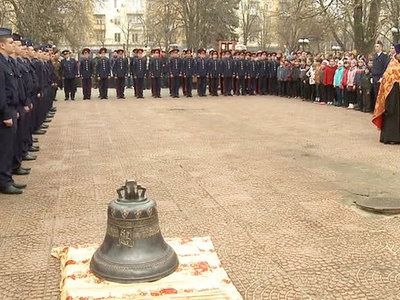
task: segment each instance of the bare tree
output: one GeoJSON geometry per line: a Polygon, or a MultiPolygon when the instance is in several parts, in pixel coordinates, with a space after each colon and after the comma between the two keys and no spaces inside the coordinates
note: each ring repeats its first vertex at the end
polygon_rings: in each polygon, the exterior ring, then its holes
{"type": "Polygon", "coordinates": [[[372,51],[375,42],[379,33],[381,10],[383,0],[353,0],[349,1],[339,0],[332,0],[328,3],[324,0],[318,0],[319,11],[325,20],[329,25],[326,27],[337,43],[343,48],[345,48],[345,39],[351,39],[354,43],[354,47],[358,53],[366,54],[372,51]]]}
{"type": "Polygon", "coordinates": [[[51,41],[57,43],[64,39],[70,43],[73,47],[77,47],[83,44],[92,28],[92,13],[93,5],[96,0],[83,1],[75,0],[37,0],[33,1],[27,0],[8,0],[3,2],[10,5],[11,11],[6,16],[8,21],[15,26],[20,34],[30,37],[37,42],[47,42],[51,41]],[[83,27],[87,30],[82,30],[83,27]]]}
{"type": "Polygon", "coordinates": [[[259,31],[261,30],[260,25],[261,18],[260,18],[259,14],[262,13],[261,9],[262,9],[259,5],[259,3],[251,0],[241,0],[240,3],[240,19],[239,21],[241,29],[242,35],[243,45],[247,45],[249,39],[254,36],[258,36],[259,31]]]}

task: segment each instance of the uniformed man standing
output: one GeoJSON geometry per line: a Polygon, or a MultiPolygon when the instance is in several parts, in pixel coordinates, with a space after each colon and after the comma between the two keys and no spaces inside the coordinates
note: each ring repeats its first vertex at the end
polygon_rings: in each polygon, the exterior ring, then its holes
{"type": "MultiPolygon", "coordinates": [[[[57,79],[57,88],[63,89],[62,72],[60,58],[60,54],[59,50],[57,50],[54,52],[54,56],[52,58],[52,62],[56,73],[57,79]]],[[[54,100],[56,100],[55,98],[54,100]]]]}
{"type": "Polygon", "coordinates": [[[154,49],[152,50],[153,56],[150,61],[150,69],[149,71],[151,79],[153,96],[155,98],[161,98],[161,89],[163,70],[163,61],[161,57],[160,56],[160,49],[154,49]]]}
{"type": "Polygon", "coordinates": [[[186,51],[186,55],[183,59],[183,69],[182,73],[183,73],[184,88],[184,92],[187,98],[192,97],[192,91],[193,77],[195,74],[195,61],[193,57],[192,58],[192,53],[191,49],[187,49],[186,51]]]}
{"type": "Polygon", "coordinates": [[[207,65],[206,50],[204,49],[200,49],[198,50],[199,56],[196,61],[196,68],[197,82],[198,94],[201,98],[202,97],[206,96],[207,82],[207,76],[208,70],[207,65]]]}
{"type": "Polygon", "coordinates": [[[209,76],[210,81],[209,84],[210,88],[210,92],[212,96],[218,96],[218,84],[220,76],[220,62],[218,58],[218,52],[214,50],[210,52],[210,56],[213,58],[208,61],[207,68],[207,72],[209,76]]]}
{"type": "Polygon", "coordinates": [[[245,52],[241,51],[239,55],[239,59],[237,59],[235,67],[236,68],[235,73],[235,75],[237,79],[237,86],[236,95],[246,95],[247,90],[246,89],[246,85],[247,65],[247,60],[245,60],[245,52]]]}
{"type": "Polygon", "coordinates": [[[182,75],[182,68],[183,66],[181,58],[179,56],[179,49],[174,49],[170,50],[170,52],[171,57],[169,63],[169,75],[171,79],[171,96],[174,98],[179,98],[179,87],[180,79],[182,75]]]}
{"type": "Polygon", "coordinates": [[[101,56],[100,57],[97,64],[97,69],[96,69],[98,76],[98,80],[100,96],[100,99],[104,99],[102,100],[108,99],[108,81],[111,75],[111,70],[110,61],[108,57],[106,57],[107,49],[102,47],[99,51],[101,56]]]}
{"type": "Polygon", "coordinates": [[[115,83],[116,89],[117,99],[125,99],[124,91],[125,89],[125,82],[128,75],[128,61],[126,57],[124,57],[124,51],[123,49],[119,49],[118,51],[117,49],[117,58],[115,58],[115,59],[112,72],[115,79],[115,83]]]}
{"type": "Polygon", "coordinates": [[[221,76],[223,79],[224,92],[224,96],[232,96],[232,79],[234,75],[234,63],[231,57],[231,53],[230,51],[226,51],[225,53],[225,57],[222,61],[221,66],[221,76]]]}
{"type": "Polygon", "coordinates": [[[7,194],[21,194],[26,185],[21,185],[14,183],[11,172],[13,155],[14,143],[16,137],[17,123],[18,90],[18,84],[16,76],[13,70],[13,67],[10,56],[14,53],[14,47],[13,43],[12,32],[10,29],[0,28],[0,117],[0,171],[0,193],[7,194]]]}
{"type": "Polygon", "coordinates": [[[131,67],[131,73],[133,77],[135,82],[136,92],[136,98],[141,99],[145,98],[144,97],[143,93],[144,87],[144,79],[147,73],[147,60],[146,56],[143,55],[143,49],[136,49],[137,56],[133,61],[131,67]]]}
{"type": "Polygon", "coordinates": [[[90,53],[90,49],[85,47],[82,51],[82,59],[80,60],[79,69],[79,73],[82,79],[83,100],[90,100],[91,98],[92,79],[93,73],[93,63],[91,59],[89,57],[90,53]]]}
{"type": "Polygon", "coordinates": [[[61,53],[65,56],[61,63],[62,65],[62,76],[64,81],[64,85],[65,99],[66,101],[70,99],[71,96],[71,100],[75,100],[76,86],[76,79],[78,75],[78,66],[77,61],[73,58],[71,58],[71,53],[69,50],[65,50],[61,53]]]}

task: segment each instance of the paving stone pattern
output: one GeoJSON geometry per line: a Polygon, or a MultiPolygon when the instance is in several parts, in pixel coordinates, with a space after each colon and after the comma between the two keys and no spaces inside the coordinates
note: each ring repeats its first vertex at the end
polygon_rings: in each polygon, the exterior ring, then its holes
{"type": "Polygon", "coordinates": [[[39,137],[41,150],[36,161],[23,164],[32,168],[31,175],[15,177],[18,182],[26,182],[28,187],[22,196],[0,196],[0,299],[59,299],[59,262],[50,256],[52,246],[86,243],[101,243],[105,233],[107,203],[116,197],[116,189],[127,179],[135,179],[148,188],[148,195],[157,201],[160,213],[160,223],[164,237],[211,236],[223,265],[244,299],[400,299],[400,221],[398,217],[378,216],[356,210],[353,202],[364,197],[400,197],[400,147],[378,143],[379,133],[370,123],[371,115],[334,107],[321,106],[296,100],[268,96],[183,98],[171,100],[168,96],[154,101],[147,93],[147,99],[107,100],[57,102],[58,111],[46,135],[39,137]]]}

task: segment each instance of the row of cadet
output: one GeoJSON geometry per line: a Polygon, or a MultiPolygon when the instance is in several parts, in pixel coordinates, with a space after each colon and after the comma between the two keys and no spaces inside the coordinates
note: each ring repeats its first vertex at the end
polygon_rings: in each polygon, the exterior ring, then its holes
{"type": "Polygon", "coordinates": [[[31,153],[39,151],[38,138],[33,136],[45,134],[50,122],[54,116],[56,109],[53,105],[57,89],[57,78],[54,66],[51,61],[51,56],[49,52],[51,45],[45,45],[38,47],[33,47],[32,40],[24,39],[7,28],[0,28],[0,114],[1,118],[0,129],[0,193],[7,194],[22,194],[27,185],[19,182],[14,182],[14,175],[27,175],[31,172],[31,168],[22,167],[22,162],[36,160],[36,156],[31,153]]]}
{"type": "MultiPolygon", "coordinates": [[[[224,95],[263,95],[267,94],[306,99],[320,103],[358,109],[367,112],[371,112],[376,98],[378,82],[390,59],[378,49],[379,55],[368,61],[362,57],[354,58],[349,57],[337,58],[332,57],[327,59],[313,58],[311,54],[305,53],[291,54],[289,58],[283,58],[281,53],[268,53],[262,50],[256,53],[237,51],[232,55],[231,50],[222,53],[212,50],[207,54],[206,50],[200,48],[195,54],[190,50],[185,50],[180,54],[178,49],[172,49],[168,58],[160,49],[153,49],[148,57],[142,49],[133,49],[133,57],[126,57],[123,50],[114,50],[114,55],[109,59],[105,48],[100,49],[97,56],[92,59],[90,49],[84,48],[79,62],[72,58],[69,50],[62,51],[64,58],[61,62],[61,73],[65,83],[66,101],[71,93],[69,87],[76,84],[75,77],[82,77],[83,99],[90,99],[93,77],[95,88],[98,84],[101,99],[107,99],[109,78],[114,76],[117,98],[125,98],[124,88],[134,85],[136,98],[143,98],[143,90],[149,85],[154,98],[161,97],[161,87],[169,86],[171,97],[179,97],[180,86],[185,97],[192,97],[192,90],[196,87],[198,96],[205,96],[208,90],[210,95],[218,96],[219,91],[224,95]]],[[[381,48],[381,42],[376,45],[381,48]]]]}

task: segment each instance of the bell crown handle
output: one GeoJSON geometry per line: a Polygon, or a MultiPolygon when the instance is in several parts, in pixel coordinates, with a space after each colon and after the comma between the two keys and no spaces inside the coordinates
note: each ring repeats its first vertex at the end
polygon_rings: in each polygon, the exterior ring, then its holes
{"type": "Polygon", "coordinates": [[[125,185],[116,190],[118,191],[117,192],[120,200],[128,200],[141,201],[146,199],[146,188],[140,185],[134,180],[126,180],[125,185]]]}

